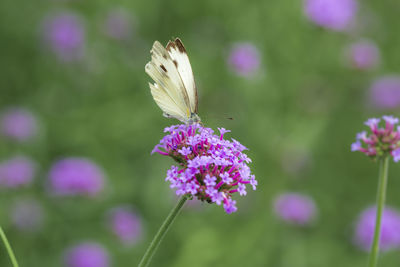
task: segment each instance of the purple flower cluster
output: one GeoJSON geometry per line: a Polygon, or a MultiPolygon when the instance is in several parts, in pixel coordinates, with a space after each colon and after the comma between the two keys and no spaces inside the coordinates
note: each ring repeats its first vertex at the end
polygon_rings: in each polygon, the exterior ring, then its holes
{"type": "Polygon", "coordinates": [[[36,135],[37,131],[37,122],[35,116],[29,111],[23,108],[11,108],[7,110],[2,114],[0,129],[1,127],[1,133],[11,139],[18,141],[26,141],[30,139],[36,135]]]}
{"type": "Polygon", "coordinates": [[[112,9],[108,14],[106,20],[104,24],[104,28],[105,34],[109,37],[113,39],[120,40],[126,40],[130,38],[133,33],[134,29],[133,24],[133,19],[127,11],[123,9],[112,9]]]}
{"type": "Polygon", "coordinates": [[[374,42],[364,40],[351,44],[347,49],[347,56],[351,64],[354,68],[366,70],[367,69],[371,69],[375,67],[379,64],[380,58],[380,53],[378,48],[374,42]]]}
{"type": "MultiPolygon", "coordinates": [[[[381,225],[380,248],[385,251],[396,248],[400,248],[400,213],[396,210],[390,207],[386,207],[383,212],[381,225]]],[[[376,207],[374,206],[367,209],[361,213],[357,222],[356,227],[355,233],[354,240],[357,246],[361,249],[365,251],[369,251],[373,241],[375,225],[376,215],[376,207]]]]}
{"type": "Polygon", "coordinates": [[[305,0],[304,10],[306,15],[310,20],[319,25],[326,28],[338,31],[344,31],[350,26],[353,21],[358,9],[358,3],[354,0],[305,0]]]}
{"type": "Polygon", "coordinates": [[[279,195],[275,200],[274,205],[276,215],[284,221],[288,223],[296,225],[303,226],[307,225],[311,223],[315,217],[317,212],[316,206],[313,200],[309,197],[305,195],[296,193],[287,193],[279,195]]]}
{"type": "Polygon", "coordinates": [[[142,235],[142,225],[140,217],[135,213],[126,207],[119,207],[113,209],[110,213],[109,222],[112,230],[115,235],[126,245],[132,245],[138,242],[142,235]]]}
{"type": "Polygon", "coordinates": [[[385,122],[385,127],[380,129],[379,125],[380,119],[376,118],[368,119],[364,124],[370,127],[371,133],[369,136],[366,131],[361,132],[356,135],[356,141],[351,146],[351,151],[359,151],[374,159],[383,157],[388,155],[392,156],[395,162],[400,161],[400,126],[395,127],[399,120],[399,119],[392,116],[384,116],[382,117],[385,122]]]}
{"type": "Polygon", "coordinates": [[[400,106],[400,75],[388,75],[379,78],[373,82],[369,90],[370,92],[370,100],[373,105],[378,108],[383,109],[391,109],[396,108],[400,106]]]}
{"type": "Polygon", "coordinates": [[[56,55],[61,61],[68,62],[79,60],[84,56],[85,36],[85,32],[83,24],[80,17],[70,12],[64,12],[45,19],[43,29],[44,40],[48,46],[56,55]]]}
{"type": "Polygon", "coordinates": [[[215,135],[213,130],[202,126],[198,124],[193,125],[176,125],[165,128],[164,132],[169,132],[154,149],[152,153],[156,152],[162,155],[170,156],[179,163],[180,167],[173,166],[168,170],[166,180],[171,183],[170,188],[176,188],[176,195],[188,195],[197,197],[200,201],[205,201],[219,205],[223,204],[226,212],[231,213],[236,211],[236,201],[232,199],[232,195],[237,192],[242,196],[247,194],[245,185],[250,184],[255,191],[257,184],[254,174],[253,176],[247,164],[252,161],[242,151],[247,149],[237,141],[232,138],[232,141],[224,140],[224,134],[230,131],[223,128],[219,128],[220,135],[215,135]]]}
{"type": "Polygon", "coordinates": [[[250,76],[254,74],[258,70],[260,66],[260,54],[257,48],[253,44],[249,43],[238,43],[234,45],[234,46],[229,56],[228,61],[229,64],[236,73],[243,76],[250,76]]]}
{"type": "Polygon", "coordinates": [[[0,186],[10,188],[15,188],[31,184],[35,174],[36,164],[29,158],[22,156],[17,156],[0,163],[0,186]]]}
{"type": "Polygon", "coordinates": [[[72,157],[60,160],[53,165],[49,173],[49,178],[53,192],[57,195],[83,195],[94,196],[100,193],[104,187],[104,174],[100,167],[90,160],[85,158],[72,157]]]}
{"type": "Polygon", "coordinates": [[[38,230],[43,226],[44,220],[44,212],[43,208],[40,203],[33,199],[20,199],[13,205],[11,213],[11,219],[14,226],[18,229],[22,231],[29,232],[34,232],[38,230]]]}
{"type": "Polygon", "coordinates": [[[110,266],[110,262],[109,255],[107,251],[104,247],[97,243],[91,242],[86,242],[77,245],[69,249],[65,254],[65,259],[64,259],[66,267],[106,267],[110,266]]]}

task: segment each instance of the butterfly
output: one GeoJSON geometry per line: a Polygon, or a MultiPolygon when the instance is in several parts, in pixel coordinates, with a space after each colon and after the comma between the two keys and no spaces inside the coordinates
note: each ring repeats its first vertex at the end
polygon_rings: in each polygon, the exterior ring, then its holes
{"type": "Polygon", "coordinates": [[[153,98],[162,111],[164,116],[177,119],[186,124],[200,123],[200,118],[197,114],[198,110],[198,96],[191,65],[184,46],[180,39],[177,38],[173,41],[169,41],[165,48],[160,42],[155,41],[151,50],[151,61],[146,64],[145,69],[146,73],[155,81],[149,84],[153,98]]]}

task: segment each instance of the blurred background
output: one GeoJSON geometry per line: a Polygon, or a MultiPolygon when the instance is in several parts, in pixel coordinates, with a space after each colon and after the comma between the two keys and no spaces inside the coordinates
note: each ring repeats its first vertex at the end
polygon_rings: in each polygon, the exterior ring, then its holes
{"type": "MultiPolygon", "coordinates": [[[[259,183],[258,189],[243,197],[237,196],[238,212],[228,215],[221,207],[193,201],[188,203],[159,248],[151,266],[272,266],[276,267],[365,266],[373,233],[373,207],[376,191],[378,166],[362,154],[349,152],[356,133],[366,129],[363,121],[386,114],[400,115],[400,46],[399,23],[400,1],[315,0],[293,1],[189,1],[177,0],[135,1],[51,0],[15,2],[3,0],[0,5],[0,222],[11,242],[21,266],[49,266],[85,267],[136,266],[156,231],[177,200],[165,179],[166,171],[173,163],[170,158],[149,154],[162,137],[164,128],[179,121],[164,118],[151,96],[143,66],[150,60],[150,50],[155,39],[164,44],[174,37],[180,37],[187,48],[199,93],[199,114],[207,128],[223,127],[233,131],[227,135],[238,140],[251,150],[246,153],[253,161],[250,166],[259,183]]],[[[400,167],[391,162],[387,206],[384,216],[380,266],[399,266],[400,258],[400,179],[400,167]]],[[[1,244],[0,266],[11,266],[1,244]]]]}

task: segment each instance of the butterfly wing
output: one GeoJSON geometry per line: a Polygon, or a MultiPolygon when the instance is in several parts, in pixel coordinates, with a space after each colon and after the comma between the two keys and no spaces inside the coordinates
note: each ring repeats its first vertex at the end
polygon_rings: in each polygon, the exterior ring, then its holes
{"type": "Polygon", "coordinates": [[[183,111],[179,108],[171,97],[167,94],[165,90],[159,87],[157,83],[153,84],[149,83],[149,84],[153,98],[157,104],[161,109],[164,113],[164,116],[168,117],[172,117],[177,119],[183,122],[186,122],[187,118],[183,115],[183,111]]]}
{"type": "Polygon", "coordinates": [[[190,62],[185,48],[180,39],[176,37],[175,41],[169,41],[166,48],[180,76],[189,99],[191,113],[198,113],[198,100],[197,89],[195,84],[194,77],[190,62]]]}
{"type": "Polygon", "coordinates": [[[173,117],[185,123],[189,120],[191,113],[190,101],[181,77],[170,55],[164,47],[157,41],[153,45],[151,52],[152,54],[152,59],[145,67],[146,73],[156,82],[150,86],[154,100],[167,116],[173,117]]]}

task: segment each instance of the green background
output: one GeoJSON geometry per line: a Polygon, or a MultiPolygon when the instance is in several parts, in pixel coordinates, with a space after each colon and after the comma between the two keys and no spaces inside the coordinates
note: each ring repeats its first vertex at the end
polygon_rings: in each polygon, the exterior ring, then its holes
{"type": "MultiPolygon", "coordinates": [[[[0,191],[0,221],[13,245],[21,266],[61,266],[63,250],[81,240],[93,240],[102,243],[110,252],[114,266],[136,266],[150,241],[176,200],[164,178],[172,160],[150,152],[163,136],[163,128],[178,121],[164,118],[151,97],[144,66],[150,59],[150,49],[155,39],[165,43],[173,37],[181,37],[188,51],[199,92],[199,114],[205,125],[212,128],[224,127],[233,131],[228,136],[236,139],[249,148],[248,154],[253,161],[251,167],[259,183],[259,188],[238,201],[238,212],[228,216],[220,206],[203,204],[195,208],[185,208],[162,243],[151,266],[271,266],[275,267],[366,266],[367,254],[358,250],[352,243],[354,223],[359,213],[375,201],[378,166],[360,153],[350,153],[350,147],[356,133],[364,129],[363,123],[367,118],[388,114],[399,115],[399,110],[376,111],[366,104],[368,88],[373,80],[381,75],[400,72],[399,1],[364,1],[360,3],[359,20],[368,22],[351,34],[330,31],[317,27],[304,17],[302,1],[211,1],[160,0],[156,1],[104,1],[99,0],[51,1],[21,1],[2,0],[0,5],[0,108],[22,106],[34,111],[41,123],[41,133],[35,142],[21,145],[0,139],[0,158],[5,159],[18,152],[32,157],[40,165],[34,185],[25,189],[0,191]],[[59,157],[78,156],[89,157],[105,170],[107,177],[107,188],[101,196],[94,199],[81,197],[55,198],[49,196],[44,186],[49,168],[59,157]],[[86,31],[86,59],[81,63],[63,64],[42,46],[39,30],[44,17],[59,11],[75,12],[83,18],[86,31]],[[294,191],[308,194],[315,199],[319,211],[316,223],[304,230],[281,223],[273,214],[272,205],[275,196],[284,191],[294,191]],[[107,210],[122,203],[132,205],[142,217],[145,237],[130,249],[123,247],[105,226],[104,217],[107,210]],[[31,197],[41,201],[47,213],[44,228],[38,233],[22,233],[12,226],[8,215],[10,204],[20,197],[31,197]],[[380,46],[382,62],[374,71],[360,71],[349,68],[343,60],[345,46],[360,38],[370,38],[380,46]],[[260,50],[262,63],[261,71],[252,78],[239,77],[225,63],[232,43],[250,41],[260,50]],[[106,38],[101,28],[107,12],[116,7],[123,7],[136,18],[135,31],[130,41],[120,42],[106,38]],[[305,153],[309,158],[305,167],[289,173],[283,166],[296,164],[284,156],[305,153]]],[[[400,168],[391,162],[387,203],[400,208],[400,168]]],[[[381,254],[380,266],[399,266],[399,250],[381,254]]],[[[0,248],[0,266],[10,266],[5,250],[0,248]]]]}

